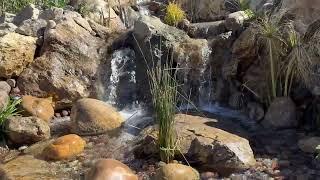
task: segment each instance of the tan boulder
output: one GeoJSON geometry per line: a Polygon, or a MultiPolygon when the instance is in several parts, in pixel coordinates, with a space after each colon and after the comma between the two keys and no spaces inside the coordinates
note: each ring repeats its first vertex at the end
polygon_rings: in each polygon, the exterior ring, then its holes
{"type": "Polygon", "coordinates": [[[200,180],[199,172],[191,167],[180,164],[172,163],[169,164],[167,164],[161,167],[158,171],[155,179],[158,180],[200,180]]]}
{"type": "Polygon", "coordinates": [[[49,122],[52,118],[54,116],[54,112],[53,103],[51,98],[39,98],[31,96],[23,96],[22,99],[21,106],[24,111],[24,113],[30,115],[38,117],[41,119],[47,121],[45,122],[49,122]]]}
{"type": "Polygon", "coordinates": [[[114,180],[116,176],[116,179],[127,180],[138,180],[138,178],[128,166],[116,160],[112,159],[101,159],[96,162],[94,166],[90,169],[85,178],[85,180],[114,180]]]}
{"type": "Polygon", "coordinates": [[[95,99],[85,98],[77,101],[73,106],[71,112],[71,116],[72,126],[73,132],[82,135],[96,134],[103,133],[111,133],[109,134],[117,133],[119,128],[124,120],[118,112],[110,105],[102,101],[97,100],[95,99]]]}
{"type": "Polygon", "coordinates": [[[43,152],[43,156],[47,159],[55,160],[59,160],[68,159],[76,156],[83,152],[86,142],[80,137],[74,134],[71,134],[60,137],[53,142],[49,146],[45,148],[43,152]]]}
{"type": "MultiPolygon", "coordinates": [[[[239,171],[249,168],[255,165],[256,161],[255,161],[253,152],[251,148],[248,140],[209,125],[216,120],[201,117],[182,114],[177,114],[175,118],[176,122],[175,126],[179,140],[177,156],[181,156],[181,152],[187,159],[191,159],[199,164],[202,168],[211,169],[221,174],[229,174],[230,172],[239,171]]],[[[136,156],[147,156],[158,153],[157,137],[156,128],[145,131],[143,137],[141,146],[138,146],[134,151],[136,156]]]]}
{"type": "Polygon", "coordinates": [[[34,60],[34,58],[36,47],[36,38],[28,36],[24,36],[16,33],[9,33],[0,38],[0,77],[6,78],[10,78],[12,76],[19,76],[26,66],[34,60]]]}

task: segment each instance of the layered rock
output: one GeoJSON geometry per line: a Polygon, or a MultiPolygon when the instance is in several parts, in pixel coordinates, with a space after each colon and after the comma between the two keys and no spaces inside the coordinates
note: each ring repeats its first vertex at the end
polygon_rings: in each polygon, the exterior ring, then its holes
{"type": "Polygon", "coordinates": [[[0,77],[5,78],[9,78],[13,76],[19,76],[24,69],[29,63],[33,62],[36,48],[36,38],[27,36],[25,36],[15,33],[9,33],[0,38],[0,77]]]}
{"type": "Polygon", "coordinates": [[[21,75],[18,80],[17,84],[22,93],[33,95],[39,97],[48,97],[50,93],[58,97],[57,108],[63,108],[71,105],[72,102],[82,97],[95,96],[99,94],[96,84],[100,82],[104,83],[107,81],[101,80],[107,73],[107,64],[105,64],[105,57],[108,44],[103,40],[92,35],[80,22],[87,22],[77,13],[66,12],[63,19],[60,21],[50,23],[45,32],[43,45],[41,49],[41,56],[36,59],[21,75]]]}
{"type": "MultiPolygon", "coordinates": [[[[210,124],[210,119],[181,114],[175,116],[176,124],[175,126],[177,130],[179,142],[178,146],[179,152],[176,154],[182,153],[189,160],[199,165],[204,168],[214,169],[218,172],[223,174],[248,168],[254,165],[255,161],[253,153],[248,141],[248,140],[213,127],[206,124],[210,124]]],[[[144,138],[145,142],[141,147],[136,150],[136,155],[157,153],[157,144],[156,146],[157,139],[155,131],[152,131],[144,138]]]]}
{"type": "Polygon", "coordinates": [[[114,179],[114,177],[116,177],[122,180],[138,180],[138,178],[128,166],[116,160],[112,159],[99,159],[89,171],[86,176],[84,180],[95,180],[114,179]]]}
{"type": "Polygon", "coordinates": [[[101,101],[93,99],[87,98],[79,100],[73,105],[71,112],[72,130],[76,133],[82,135],[90,135],[105,133],[113,134],[118,132],[121,125],[124,120],[118,112],[110,105],[101,101]]]}

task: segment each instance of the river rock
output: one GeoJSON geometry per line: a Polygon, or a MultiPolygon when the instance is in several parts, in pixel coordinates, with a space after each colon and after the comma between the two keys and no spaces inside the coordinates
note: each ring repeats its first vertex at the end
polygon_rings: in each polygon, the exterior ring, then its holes
{"type": "Polygon", "coordinates": [[[312,153],[316,152],[316,148],[319,144],[320,146],[320,137],[307,137],[302,139],[301,138],[298,142],[298,145],[300,149],[304,152],[308,153],[312,153]]]}
{"type": "Polygon", "coordinates": [[[167,164],[161,167],[160,168],[157,173],[156,176],[155,180],[200,180],[200,176],[198,172],[194,169],[191,167],[180,164],[170,163],[171,164],[167,164]]]}
{"type": "MultiPolygon", "coordinates": [[[[223,174],[227,174],[233,171],[237,171],[245,169],[255,165],[255,161],[253,152],[249,144],[248,140],[238,136],[208,125],[212,120],[200,117],[181,114],[175,116],[176,124],[175,126],[177,130],[179,142],[178,147],[179,151],[178,156],[182,153],[185,157],[193,162],[197,162],[202,168],[215,170],[217,172],[223,174]]],[[[143,137],[142,144],[135,150],[135,154],[138,156],[150,155],[158,152],[157,143],[157,134],[154,130],[150,132],[146,131],[147,135],[143,137]]]]}
{"type": "Polygon", "coordinates": [[[124,164],[119,161],[112,159],[99,159],[89,171],[86,176],[84,180],[113,180],[116,176],[118,179],[125,180],[138,180],[138,178],[128,166],[124,164]]]}
{"type": "Polygon", "coordinates": [[[249,102],[247,105],[247,111],[250,119],[252,120],[259,121],[263,119],[265,113],[262,105],[258,103],[254,102],[249,102]]]}
{"type": "Polygon", "coordinates": [[[292,100],[288,97],[281,97],[273,100],[267,112],[263,121],[262,120],[263,125],[267,127],[277,128],[293,128],[297,126],[298,122],[296,112],[296,106],[292,100]]]}
{"type": "Polygon", "coordinates": [[[67,176],[67,174],[63,172],[56,167],[51,165],[47,162],[43,160],[37,159],[30,155],[23,155],[25,156],[20,156],[9,162],[5,164],[0,167],[0,179],[9,180],[16,180],[21,179],[28,180],[43,179],[54,180],[69,179],[71,178],[67,176]]]}
{"type": "Polygon", "coordinates": [[[71,106],[72,102],[73,102],[80,98],[89,96],[93,97],[102,96],[100,89],[105,89],[100,87],[105,85],[107,81],[105,78],[108,73],[108,65],[105,58],[109,44],[104,40],[94,36],[87,30],[77,23],[78,21],[74,20],[74,18],[80,18],[77,14],[73,15],[67,12],[62,19],[56,22],[56,26],[53,28],[47,28],[45,32],[43,46],[42,45],[40,56],[18,77],[17,85],[23,94],[27,94],[39,97],[47,97],[53,94],[57,97],[56,109],[64,109],[71,106]]]}
{"type": "Polygon", "coordinates": [[[24,21],[30,19],[37,19],[40,13],[40,10],[36,8],[34,4],[30,4],[25,7],[14,17],[13,22],[15,24],[18,26],[24,21]]]}
{"type": "Polygon", "coordinates": [[[11,142],[16,145],[29,145],[40,141],[45,140],[50,138],[50,128],[48,124],[42,120],[36,117],[30,116],[32,117],[22,117],[16,116],[8,119],[5,123],[5,127],[7,134],[8,137],[11,142]]]}
{"type": "Polygon", "coordinates": [[[116,109],[109,105],[104,102],[95,99],[86,98],[79,100],[74,104],[72,108],[71,113],[72,128],[74,132],[81,135],[92,134],[106,133],[107,132],[111,134],[116,133],[124,120],[120,114],[116,110],[116,109]]]}
{"type": "Polygon", "coordinates": [[[4,92],[6,91],[1,91],[0,89],[0,112],[6,107],[7,107],[8,104],[10,99],[8,93],[4,92]]]}
{"type": "Polygon", "coordinates": [[[45,148],[42,155],[47,159],[54,160],[62,160],[72,158],[82,153],[86,144],[86,142],[80,137],[74,134],[70,134],[58,138],[45,148]]]}
{"type": "Polygon", "coordinates": [[[0,91],[3,91],[7,93],[8,95],[11,91],[11,86],[5,81],[0,81],[0,91]]]}
{"type": "Polygon", "coordinates": [[[31,96],[23,96],[22,98],[21,107],[26,115],[30,115],[35,116],[47,122],[51,122],[50,121],[54,115],[54,110],[53,105],[52,98],[39,98],[31,96]]]}
{"type": "Polygon", "coordinates": [[[10,78],[12,76],[19,76],[20,74],[28,64],[32,62],[34,58],[36,47],[36,38],[27,36],[25,36],[15,33],[9,33],[0,38],[0,77],[6,78],[10,78]]]}
{"type": "Polygon", "coordinates": [[[47,24],[46,20],[40,19],[29,19],[22,22],[22,23],[16,30],[17,33],[28,36],[39,37],[43,36],[45,28],[47,25],[47,24]]]}

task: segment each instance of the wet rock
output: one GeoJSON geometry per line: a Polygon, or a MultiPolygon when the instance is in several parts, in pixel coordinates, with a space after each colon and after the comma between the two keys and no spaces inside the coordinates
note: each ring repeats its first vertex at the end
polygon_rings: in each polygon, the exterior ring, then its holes
{"type": "Polygon", "coordinates": [[[52,98],[39,98],[31,96],[23,96],[22,98],[21,107],[23,110],[25,115],[30,115],[35,116],[47,122],[50,122],[54,115],[54,112],[52,98]]]}
{"type": "Polygon", "coordinates": [[[12,23],[2,23],[4,24],[0,24],[0,36],[3,36],[11,32],[14,32],[17,28],[17,26],[12,23]]]}
{"type": "Polygon", "coordinates": [[[273,100],[267,112],[263,121],[262,120],[263,125],[267,127],[278,128],[293,128],[297,126],[298,125],[298,121],[296,115],[296,107],[293,101],[288,97],[281,97],[273,100]]]}
{"type": "Polygon", "coordinates": [[[73,106],[71,112],[72,128],[73,132],[81,135],[90,134],[110,133],[111,134],[117,133],[123,121],[123,119],[119,113],[112,106],[105,103],[95,99],[85,98],[77,101],[73,106]]]}
{"type": "Polygon", "coordinates": [[[48,124],[42,120],[36,117],[20,117],[16,116],[8,119],[5,124],[5,128],[9,139],[14,145],[29,145],[40,141],[45,140],[50,138],[50,128],[48,124]]]}
{"type": "Polygon", "coordinates": [[[12,76],[19,76],[26,66],[33,61],[36,48],[36,38],[25,36],[15,33],[9,33],[4,36],[0,38],[0,77],[6,78],[10,78],[12,76]]]}
{"type": "Polygon", "coordinates": [[[237,11],[239,12],[235,12],[228,15],[225,21],[225,25],[228,30],[236,31],[236,30],[240,29],[243,25],[244,22],[249,19],[249,17],[245,11],[237,11]]]}
{"type": "MultiPolygon", "coordinates": [[[[227,174],[231,172],[245,169],[254,165],[255,161],[253,153],[248,141],[248,140],[222,130],[210,126],[210,119],[194,116],[179,114],[175,116],[176,124],[176,128],[178,133],[179,145],[179,152],[183,153],[186,158],[196,162],[203,168],[215,170],[217,172],[223,174],[227,174]]],[[[142,145],[143,148],[137,148],[135,151],[136,155],[140,156],[148,155],[157,152],[156,143],[157,135],[156,131],[152,131],[150,132],[146,131],[148,135],[142,141],[147,140],[142,145]],[[151,150],[156,150],[155,152],[151,150]]]]}
{"type": "Polygon", "coordinates": [[[78,136],[73,134],[69,134],[58,138],[45,148],[42,155],[46,158],[52,160],[60,160],[72,158],[78,155],[83,152],[86,143],[82,138],[78,136]]]}
{"type": "Polygon", "coordinates": [[[23,35],[36,37],[40,37],[44,35],[44,31],[47,25],[47,24],[46,20],[40,19],[30,19],[23,21],[21,25],[16,29],[16,32],[23,35]]]}
{"type": "Polygon", "coordinates": [[[70,179],[70,177],[68,177],[66,173],[64,173],[57,168],[50,165],[48,162],[34,158],[35,157],[28,155],[24,155],[26,156],[20,156],[9,162],[5,164],[0,167],[0,179],[12,180],[23,179],[47,179],[54,180],[65,179],[70,179]]]}
{"type": "Polygon", "coordinates": [[[0,81],[0,91],[3,91],[7,93],[8,94],[9,94],[11,90],[11,86],[5,81],[0,81]]]}
{"type": "Polygon", "coordinates": [[[124,164],[116,160],[112,159],[99,159],[89,171],[86,176],[84,180],[107,180],[111,179],[118,178],[122,180],[138,180],[138,176],[136,176],[130,168],[124,164]]]}
{"type": "Polygon", "coordinates": [[[199,180],[200,178],[199,174],[196,170],[191,167],[180,164],[172,163],[161,166],[156,175],[156,180],[199,180]]]}
{"type": "MultiPolygon", "coordinates": [[[[58,21],[55,28],[47,28],[45,32],[43,45],[41,49],[41,56],[34,61],[18,78],[17,85],[20,89],[22,93],[40,97],[47,97],[51,94],[54,94],[57,98],[56,109],[63,109],[71,106],[72,102],[80,98],[91,96],[93,97],[102,96],[100,89],[100,85],[103,86],[108,81],[104,79],[108,71],[105,55],[107,51],[108,43],[101,39],[92,35],[91,33],[74,21],[73,17],[70,13],[64,15],[65,18],[60,21],[58,21]]],[[[79,18],[77,14],[75,18],[79,18]]]]}
{"type": "Polygon", "coordinates": [[[5,12],[0,16],[0,24],[5,23],[12,23],[14,18],[16,15],[14,14],[9,13],[5,12]]]}
{"type": "Polygon", "coordinates": [[[0,89],[0,112],[6,107],[7,107],[8,104],[10,99],[8,93],[4,92],[6,91],[1,91],[0,89]]]}
{"type": "Polygon", "coordinates": [[[18,26],[24,21],[30,19],[37,19],[40,13],[40,10],[35,7],[35,5],[31,4],[28,5],[19,12],[14,18],[13,23],[17,25],[18,26]]]}
{"type": "Polygon", "coordinates": [[[320,137],[308,137],[304,138],[298,141],[298,145],[301,150],[307,153],[314,153],[316,150],[316,148],[319,144],[320,146],[320,137]]]}

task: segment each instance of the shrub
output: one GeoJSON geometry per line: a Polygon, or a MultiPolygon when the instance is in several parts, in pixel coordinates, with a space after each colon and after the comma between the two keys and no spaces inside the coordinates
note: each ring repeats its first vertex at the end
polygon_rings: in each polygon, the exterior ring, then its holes
{"type": "Polygon", "coordinates": [[[9,104],[1,110],[0,115],[0,122],[1,130],[3,131],[5,121],[9,118],[13,116],[19,115],[17,114],[20,112],[17,112],[17,106],[21,103],[21,99],[10,99],[9,104]]]}
{"type": "Polygon", "coordinates": [[[168,25],[178,26],[176,25],[186,17],[185,13],[178,4],[170,2],[168,6],[167,6],[165,18],[165,23],[170,24],[168,25]]]}

